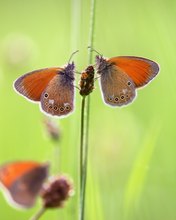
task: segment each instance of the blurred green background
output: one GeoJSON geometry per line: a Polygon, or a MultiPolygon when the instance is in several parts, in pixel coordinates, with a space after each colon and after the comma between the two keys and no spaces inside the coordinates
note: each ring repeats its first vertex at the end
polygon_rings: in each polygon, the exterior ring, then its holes
{"type": "MultiPolygon", "coordinates": [[[[176,220],[176,164],[175,160],[176,150],[175,130],[176,116],[176,61],[176,1],[172,0],[127,0],[123,1],[115,0],[97,0],[96,11],[95,38],[94,48],[107,57],[122,55],[130,55],[146,57],[159,63],[161,68],[160,73],[154,81],[143,89],[138,91],[138,96],[133,104],[123,108],[110,108],[103,103],[97,81],[96,88],[91,95],[90,122],[90,139],[87,194],[86,207],[86,220],[112,220],[116,219],[125,220],[176,220]]],[[[43,123],[44,116],[39,110],[38,105],[30,103],[15,93],[12,86],[14,80],[21,75],[29,71],[45,67],[65,65],[73,51],[79,49],[80,51],[74,58],[78,71],[82,71],[87,66],[88,58],[89,13],[90,7],[90,1],[82,0],[62,0],[29,0],[0,0],[0,107],[0,163],[2,164],[8,161],[21,160],[53,161],[54,143],[47,137],[43,123]]],[[[75,112],[70,117],[56,121],[62,131],[59,162],[61,165],[58,169],[60,173],[66,173],[73,178],[75,185],[75,196],[68,201],[64,209],[48,211],[41,219],[53,219],[72,220],[78,219],[78,183],[80,112],[80,106],[81,98],[77,91],[75,112]]],[[[0,219],[26,220],[40,208],[41,204],[39,200],[35,207],[29,210],[19,211],[9,206],[1,193],[0,198],[0,219]]]]}

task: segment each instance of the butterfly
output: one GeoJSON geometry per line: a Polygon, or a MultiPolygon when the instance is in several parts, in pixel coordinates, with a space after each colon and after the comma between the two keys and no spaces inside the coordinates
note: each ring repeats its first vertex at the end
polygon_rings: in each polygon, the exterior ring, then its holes
{"type": "Polygon", "coordinates": [[[49,165],[47,164],[41,164],[37,162],[31,161],[19,161],[15,162],[11,162],[0,166],[0,181],[3,191],[4,192],[8,202],[16,207],[21,208],[29,208],[33,206],[38,195],[42,188],[43,183],[47,177],[48,175],[48,169],[49,165]]]}
{"type": "Polygon", "coordinates": [[[80,89],[80,95],[85,96],[89,95],[93,90],[94,88],[94,77],[95,73],[94,68],[93,66],[88,66],[81,74],[81,78],[79,83],[80,89]]]}
{"type": "Polygon", "coordinates": [[[142,57],[128,56],[123,56],[113,57],[109,59],[105,58],[101,55],[96,55],[96,62],[97,74],[100,74],[99,81],[100,85],[103,99],[106,104],[114,107],[127,105],[133,101],[136,96],[136,89],[144,86],[150,82],[159,72],[159,65],[155,62],[151,60],[142,57]]]}
{"type": "MultiPolygon", "coordinates": [[[[74,73],[75,66],[73,61],[72,63],[68,62],[68,63],[64,68],[58,67],[54,67],[41,69],[30,72],[18,78],[14,83],[14,88],[19,94],[24,96],[28,99],[35,102],[40,102],[40,106],[41,110],[45,113],[54,116],[63,117],[73,112],[74,108],[74,96],[75,92],[74,81],[75,80],[74,73]]],[[[70,57],[69,62],[72,57],[72,55],[79,51],[75,51],[70,57]]]]}

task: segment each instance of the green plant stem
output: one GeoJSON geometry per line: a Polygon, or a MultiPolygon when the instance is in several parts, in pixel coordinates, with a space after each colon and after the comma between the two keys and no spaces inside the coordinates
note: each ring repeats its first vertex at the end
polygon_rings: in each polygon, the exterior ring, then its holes
{"type": "Polygon", "coordinates": [[[85,107],[86,96],[84,96],[82,97],[81,110],[81,131],[80,148],[80,214],[79,219],[82,220],[83,220],[84,212],[84,204],[83,187],[84,170],[84,156],[85,140],[85,135],[86,137],[85,128],[85,122],[86,116],[85,118],[86,105],[85,107]]]}
{"type": "Polygon", "coordinates": [[[37,220],[45,213],[46,209],[47,208],[42,207],[32,218],[29,219],[32,220],[37,220]]]}
{"type": "Polygon", "coordinates": [[[85,110],[84,114],[85,120],[85,128],[84,126],[85,132],[84,147],[83,151],[83,155],[82,170],[81,194],[81,207],[82,205],[81,214],[81,220],[84,220],[85,204],[86,192],[87,174],[87,169],[88,151],[88,144],[89,126],[89,114],[90,104],[90,100],[89,95],[86,99],[85,97],[85,110]]]}
{"type": "MultiPolygon", "coordinates": [[[[93,48],[94,41],[94,37],[95,23],[95,14],[96,4],[96,0],[92,0],[91,4],[91,8],[90,21],[90,25],[89,40],[89,47],[92,48],[93,48]]],[[[91,48],[89,51],[88,58],[88,64],[91,64],[93,60],[93,56],[91,48]]]]}
{"type": "Polygon", "coordinates": [[[84,130],[85,124],[84,124],[85,122],[84,118],[85,112],[85,101],[86,97],[84,96],[82,97],[81,112],[81,132],[80,147],[80,193],[82,189],[83,170],[84,151],[83,153],[84,150],[84,130]]]}
{"type": "MultiPolygon", "coordinates": [[[[85,95],[82,99],[81,114],[81,132],[80,151],[80,220],[84,220],[85,204],[86,193],[87,173],[88,152],[88,146],[89,128],[89,124],[90,100],[90,96],[86,97],[85,95]]],[[[96,0],[92,0],[91,3],[90,27],[89,44],[90,48],[91,48],[93,48],[94,37],[95,15],[95,8],[96,0]]],[[[91,64],[92,62],[92,53],[91,49],[89,51],[88,60],[88,64],[91,64]]]]}

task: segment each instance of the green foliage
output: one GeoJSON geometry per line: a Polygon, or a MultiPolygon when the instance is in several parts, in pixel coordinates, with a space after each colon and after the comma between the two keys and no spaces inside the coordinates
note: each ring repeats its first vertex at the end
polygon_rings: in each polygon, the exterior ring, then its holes
{"type": "MultiPolygon", "coordinates": [[[[95,90],[91,95],[90,118],[90,138],[87,197],[86,206],[86,220],[112,220],[116,219],[125,220],[176,220],[176,214],[175,209],[176,201],[175,197],[176,191],[175,183],[176,175],[175,156],[176,152],[175,143],[175,122],[176,102],[175,89],[176,85],[175,62],[175,39],[176,2],[171,0],[141,1],[137,0],[115,1],[97,1],[95,32],[95,49],[108,57],[123,55],[134,55],[149,58],[159,63],[161,68],[160,74],[153,82],[143,89],[138,91],[138,96],[134,103],[125,108],[110,108],[103,103],[97,81],[95,90]]],[[[89,29],[89,14],[90,2],[85,0],[81,2],[81,7],[73,7],[81,1],[53,1],[49,0],[41,1],[19,1],[1,0],[0,15],[0,24],[1,28],[0,39],[0,98],[1,102],[0,115],[0,164],[9,161],[30,159],[40,161],[53,160],[54,145],[52,141],[45,136],[42,120],[44,116],[39,110],[38,105],[32,104],[15,93],[12,86],[14,80],[21,75],[29,71],[44,67],[61,66],[67,62],[70,55],[75,49],[80,49],[79,53],[74,57],[78,72],[87,67],[87,52],[89,29]]],[[[75,196],[69,200],[64,209],[48,211],[41,219],[49,219],[76,220],[78,215],[78,186],[80,107],[81,96],[77,92],[75,113],[67,118],[58,120],[62,131],[62,139],[60,145],[60,159],[61,163],[60,172],[69,174],[74,180],[75,190],[75,196]]],[[[2,194],[0,194],[0,215],[1,219],[23,220],[28,218],[40,208],[40,200],[32,210],[20,211],[11,208],[6,202],[2,194]]]]}

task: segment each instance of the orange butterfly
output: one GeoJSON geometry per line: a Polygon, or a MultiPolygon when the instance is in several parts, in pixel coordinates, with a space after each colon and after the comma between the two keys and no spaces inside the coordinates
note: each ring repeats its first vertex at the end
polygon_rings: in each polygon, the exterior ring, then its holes
{"type": "Polygon", "coordinates": [[[75,92],[74,81],[75,80],[74,73],[75,66],[73,62],[71,64],[70,61],[73,55],[79,51],[75,51],[71,56],[67,65],[63,68],[59,67],[54,67],[41,69],[30,72],[18,78],[14,83],[14,88],[19,94],[24,96],[30,100],[36,102],[40,102],[40,106],[42,111],[47,114],[54,116],[62,117],[67,115],[73,112],[74,108],[74,96],[75,92]]]}
{"type": "Polygon", "coordinates": [[[34,205],[37,196],[42,188],[43,183],[46,178],[47,178],[48,174],[48,164],[41,164],[37,162],[31,161],[16,161],[18,162],[13,162],[0,166],[0,182],[6,197],[10,204],[23,208],[28,208],[34,205]]]}
{"type": "Polygon", "coordinates": [[[136,89],[144,86],[148,83],[158,74],[159,70],[159,65],[153,61],[145,58],[132,56],[123,56],[115,57],[107,59],[100,55],[96,55],[96,62],[97,72],[100,76],[100,85],[102,93],[103,98],[105,103],[113,107],[127,105],[133,101],[136,95],[136,89]]]}

